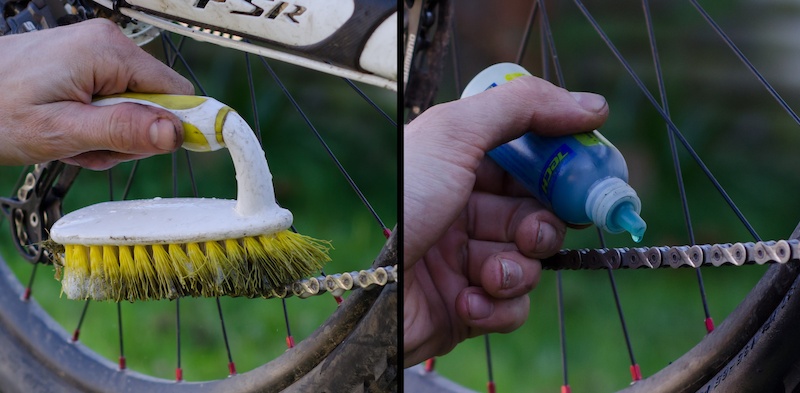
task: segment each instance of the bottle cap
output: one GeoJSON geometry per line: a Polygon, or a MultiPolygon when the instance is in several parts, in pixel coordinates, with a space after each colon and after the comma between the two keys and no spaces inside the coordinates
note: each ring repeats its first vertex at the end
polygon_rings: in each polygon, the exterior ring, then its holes
{"type": "Polygon", "coordinates": [[[611,233],[619,233],[626,231],[630,233],[634,241],[640,242],[646,229],[646,223],[639,215],[641,208],[641,202],[636,193],[626,182],[619,178],[609,177],[596,182],[590,189],[585,208],[588,216],[599,228],[611,233]]]}

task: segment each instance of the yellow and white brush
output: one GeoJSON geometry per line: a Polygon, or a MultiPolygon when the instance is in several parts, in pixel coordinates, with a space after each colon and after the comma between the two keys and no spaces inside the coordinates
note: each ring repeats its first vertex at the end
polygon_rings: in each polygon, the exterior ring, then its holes
{"type": "Polygon", "coordinates": [[[209,97],[125,93],[96,100],[93,105],[110,105],[127,102],[161,107],[175,113],[184,124],[184,148],[197,151],[211,151],[227,146],[235,167],[237,182],[237,200],[206,198],[161,198],[100,203],[69,213],[56,222],[51,229],[51,239],[64,246],[64,254],[60,257],[62,290],[69,299],[134,300],[173,298],[184,296],[218,296],[223,295],[257,297],[298,279],[314,274],[328,261],[329,243],[289,231],[293,218],[291,213],[276,204],[270,171],[264,154],[254,134],[242,117],[229,107],[209,97]]]}

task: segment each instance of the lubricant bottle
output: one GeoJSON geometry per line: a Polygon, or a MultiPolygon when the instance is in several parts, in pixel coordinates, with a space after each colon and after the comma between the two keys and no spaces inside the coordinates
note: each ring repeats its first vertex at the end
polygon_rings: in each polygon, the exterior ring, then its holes
{"type": "MultiPolygon", "coordinates": [[[[629,232],[635,242],[640,242],[646,229],[646,224],[639,215],[641,208],[641,202],[633,188],[627,184],[628,174],[626,163],[620,152],[603,136],[596,130],[591,132],[558,137],[542,137],[530,132],[517,139],[502,145],[488,152],[489,156],[519,181],[540,201],[565,222],[578,225],[593,223],[605,231],[612,233],[629,232]]],[[[466,86],[461,98],[471,96],[524,75],[531,75],[523,67],[512,63],[500,63],[483,70],[466,86]]]]}

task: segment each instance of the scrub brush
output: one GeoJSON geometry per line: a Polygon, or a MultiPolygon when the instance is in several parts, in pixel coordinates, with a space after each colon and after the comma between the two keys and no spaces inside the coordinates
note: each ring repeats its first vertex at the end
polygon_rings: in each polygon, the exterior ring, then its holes
{"type": "Polygon", "coordinates": [[[330,259],[328,255],[329,243],[298,234],[290,230],[292,213],[276,204],[271,175],[264,153],[253,132],[241,116],[229,107],[209,97],[127,93],[97,99],[93,104],[100,106],[131,102],[165,108],[180,117],[184,130],[184,148],[195,151],[211,151],[227,146],[233,161],[237,180],[237,200],[208,198],[167,198],[107,202],[89,206],[65,215],[52,226],[51,240],[64,246],[64,253],[57,256],[63,293],[70,299],[121,300],[171,299],[184,296],[262,296],[291,282],[314,274],[330,259]]]}

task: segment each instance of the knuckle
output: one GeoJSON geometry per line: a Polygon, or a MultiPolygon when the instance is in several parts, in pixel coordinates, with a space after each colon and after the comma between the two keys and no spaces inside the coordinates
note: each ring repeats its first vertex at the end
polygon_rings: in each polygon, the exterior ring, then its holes
{"type": "Polygon", "coordinates": [[[133,152],[139,150],[141,129],[144,124],[143,116],[138,116],[133,105],[114,105],[105,132],[106,132],[107,144],[111,150],[122,152],[133,152]]]}
{"type": "Polygon", "coordinates": [[[88,25],[92,28],[91,32],[95,34],[102,34],[101,37],[110,38],[108,37],[115,38],[121,36],[121,31],[117,25],[113,22],[107,19],[103,18],[97,18],[89,20],[86,23],[92,22],[88,25]]]}

